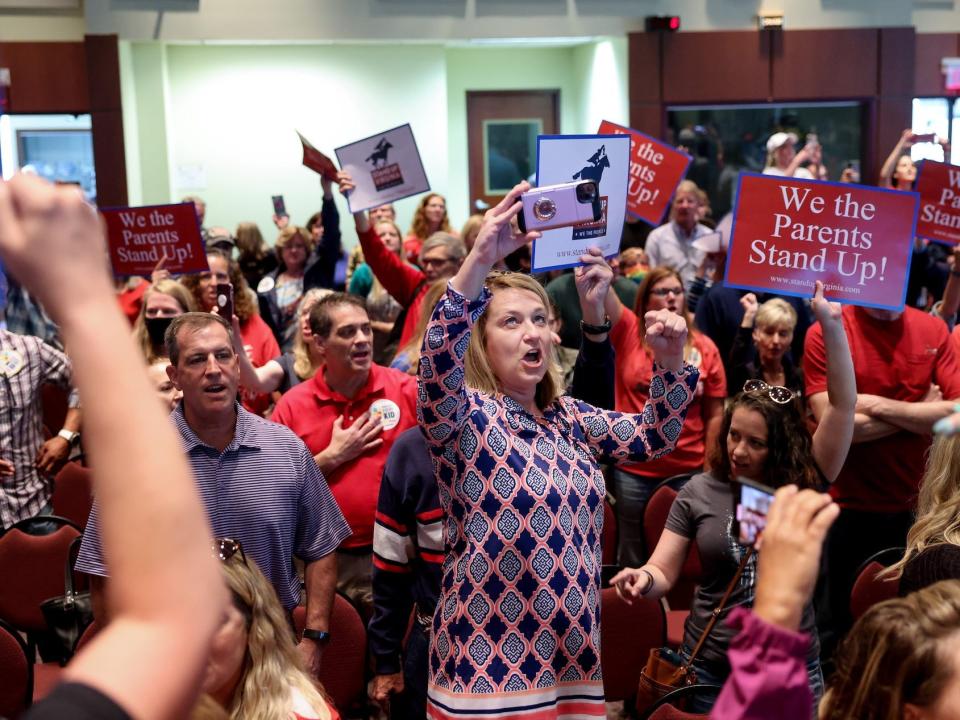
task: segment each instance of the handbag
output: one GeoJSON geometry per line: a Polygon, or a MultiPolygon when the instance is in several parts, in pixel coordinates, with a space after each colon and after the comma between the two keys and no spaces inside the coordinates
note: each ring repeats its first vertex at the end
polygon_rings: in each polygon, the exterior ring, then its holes
{"type": "Polygon", "coordinates": [[[693,664],[701,649],[723,611],[747,564],[754,551],[752,545],[743,556],[737,570],[718,605],[712,613],[709,621],[694,649],[688,661],[684,662],[679,654],[670,648],[651,648],[646,665],[641,672],[637,691],[636,708],[641,713],[670,692],[682,687],[696,684],[697,680],[693,664]]]}
{"type": "Polygon", "coordinates": [[[42,602],[40,607],[48,628],[45,645],[62,666],[71,658],[76,644],[83,631],[93,620],[91,596],[89,591],[76,592],[74,588],[72,566],[72,559],[79,548],[81,538],[77,537],[71,545],[64,568],[64,595],[50,598],[42,602]]]}

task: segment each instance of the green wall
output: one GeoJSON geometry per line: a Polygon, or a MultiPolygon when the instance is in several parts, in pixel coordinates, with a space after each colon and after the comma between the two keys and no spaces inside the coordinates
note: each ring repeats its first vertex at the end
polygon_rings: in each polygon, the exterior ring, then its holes
{"type": "MultiPolygon", "coordinates": [[[[432,188],[446,195],[452,222],[461,225],[469,213],[466,114],[467,90],[558,88],[561,93],[561,133],[595,132],[599,116],[626,122],[626,41],[616,39],[560,48],[459,48],[430,44],[362,45],[306,44],[264,45],[121,43],[121,74],[131,203],[152,204],[176,200],[186,194],[200,194],[208,204],[206,224],[233,227],[241,220],[257,221],[269,241],[273,240],[270,195],[283,194],[294,222],[303,223],[319,206],[320,190],[317,175],[302,167],[296,128],[331,157],[335,147],[407,122],[412,125],[432,188]]],[[[398,202],[398,219],[403,229],[408,226],[417,198],[398,202]]],[[[356,242],[351,222],[341,222],[346,245],[356,242]]],[[[347,205],[338,199],[343,216],[347,205]]]]}

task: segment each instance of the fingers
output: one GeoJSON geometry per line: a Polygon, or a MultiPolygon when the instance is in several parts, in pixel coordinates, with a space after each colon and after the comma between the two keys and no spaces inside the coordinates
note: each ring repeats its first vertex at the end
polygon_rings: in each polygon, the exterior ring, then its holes
{"type": "Polygon", "coordinates": [[[815,283],[815,288],[814,299],[820,301],[824,301],[824,286],[822,281],[818,280],[815,283]]]}
{"type": "Polygon", "coordinates": [[[790,503],[790,499],[799,491],[796,485],[791,484],[781,487],[776,491],[773,502],[767,514],[767,528],[779,525],[785,510],[785,506],[790,503]]]}
{"type": "MultiPolygon", "coordinates": [[[[511,189],[501,201],[487,213],[492,217],[501,216],[510,209],[514,208],[521,194],[530,189],[530,184],[526,181],[522,181],[511,189]]],[[[512,214],[507,217],[511,217],[519,211],[519,206],[512,214]]]]}

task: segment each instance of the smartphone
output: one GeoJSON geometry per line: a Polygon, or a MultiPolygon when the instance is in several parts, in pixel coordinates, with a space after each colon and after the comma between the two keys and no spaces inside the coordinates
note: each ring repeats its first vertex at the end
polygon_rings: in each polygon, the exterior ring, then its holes
{"type": "Polygon", "coordinates": [[[913,141],[915,144],[920,143],[937,143],[937,137],[936,133],[928,133],[924,134],[914,134],[913,141]]]}
{"type": "Polygon", "coordinates": [[[774,498],[775,490],[769,487],[745,478],[738,477],[735,482],[738,490],[732,533],[741,545],[753,546],[765,527],[767,515],[774,498]]]}
{"type": "Polygon", "coordinates": [[[281,195],[272,195],[272,201],[275,215],[279,217],[288,217],[283,196],[281,195]]]}
{"type": "Polygon", "coordinates": [[[591,180],[565,183],[531,189],[520,197],[523,207],[518,217],[518,225],[521,232],[540,231],[601,220],[602,207],[598,184],[591,180]]]}
{"type": "Polygon", "coordinates": [[[216,287],[217,301],[218,314],[229,323],[231,322],[234,314],[234,303],[233,286],[229,283],[218,283],[216,287]]]}

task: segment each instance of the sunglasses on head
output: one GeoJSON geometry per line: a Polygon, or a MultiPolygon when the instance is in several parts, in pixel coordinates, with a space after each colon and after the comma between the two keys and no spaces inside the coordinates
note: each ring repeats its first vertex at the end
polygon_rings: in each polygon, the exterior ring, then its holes
{"type": "Polygon", "coordinates": [[[219,538],[214,540],[213,547],[214,554],[223,562],[227,562],[238,553],[246,566],[247,560],[240,542],[230,538],[219,538]]]}
{"type": "Polygon", "coordinates": [[[746,381],[743,387],[743,393],[764,394],[775,403],[783,405],[789,403],[794,399],[795,395],[793,391],[783,386],[771,386],[762,380],[756,379],[751,379],[746,381]]]}

